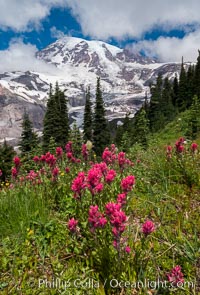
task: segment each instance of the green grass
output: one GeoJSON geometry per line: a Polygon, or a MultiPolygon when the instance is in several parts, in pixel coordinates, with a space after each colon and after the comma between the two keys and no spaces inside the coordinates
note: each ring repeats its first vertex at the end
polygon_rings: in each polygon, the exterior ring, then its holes
{"type": "MultiPolygon", "coordinates": [[[[136,185],[128,196],[129,202],[125,212],[129,216],[128,223],[128,231],[121,247],[128,242],[132,250],[129,256],[124,253],[117,254],[112,245],[112,235],[109,231],[99,230],[98,234],[90,232],[87,222],[88,210],[91,200],[90,192],[84,193],[82,203],[77,204],[70,189],[72,180],[79,171],[87,170],[88,166],[83,163],[79,165],[71,165],[69,174],[60,175],[57,183],[52,183],[49,179],[40,186],[20,185],[16,184],[12,189],[4,188],[0,193],[0,294],[45,294],[92,294],[96,295],[109,294],[115,294],[128,295],[132,294],[145,295],[149,294],[162,295],[182,294],[195,295],[200,294],[200,287],[190,288],[157,290],[153,293],[146,289],[136,290],[129,288],[103,288],[103,283],[106,278],[116,278],[122,281],[134,281],[145,277],[152,281],[159,278],[164,279],[167,273],[176,265],[180,265],[186,281],[191,281],[197,284],[200,280],[200,226],[200,151],[193,155],[190,150],[191,141],[187,139],[184,155],[177,155],[174,150],[171,160],[166,159],[166,148],[169,144],[173,146],[178,138],[185,135],[188,124],[186,112],[173,122],[167,125],[165,129],[151,138],[148,149],[144,150],[139,146],[134,146],[128,155],[136,164],[122,175],[118,173],[118,177],[114,184],[105,186],[105,192],[96,198],[99,205],[106,199],[114,200],[120,191],[120,179],[132,173],[136,178],[136,185]],[[69,283],[70,288],[47,288],[44,283],[39,289],[39,280],[47,279],[51,281],[56,278],[69,283]],[[141,232],[141,224],[150,218],[155,224],[157,230],[145,240],[141,232]],[[67,228],[67,221],[72,217],[76,217],[79,221],[79,231],[77,236],[70,233],[67,228]],[[98,288],[88,288],[87,283],[88,278],[99,284],[98,288]],[[76,287],[72,286],[77,278],[82,285],[76,287]]],[[[198,137],[196,143],[200,142],[198,137]]]]}

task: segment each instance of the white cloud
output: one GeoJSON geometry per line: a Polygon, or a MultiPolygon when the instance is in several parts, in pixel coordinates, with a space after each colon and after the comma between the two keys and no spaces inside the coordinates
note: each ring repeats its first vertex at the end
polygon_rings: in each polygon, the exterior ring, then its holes
{"type": "Polygon", "coordinates": [[[197,49],[200,48],[200,28],[199,30],[200,20],[199,14],[200,8],[200,0],[167,0],[169,1],[155,0],[150,1],[144,0],[103,0],[99,1],[91,0],[66,0],[71,8],[74,15],[81,25],[83,33],[92,37],[107,40],[113,37],[119,40],[125,39],[127,37],[134,38],[140,42],[132,47],[136,50],[143,49],[148,56],[156,55],[163,61],[180,61],[182,54],[186,60],[196,60],[197,54],[197,49]],[[169,31],[172,29],[180,29],[184,30],[186,35],[183,39],[175,38],[167,38],[161,37],[155,41],[140,41],[144,36],[145,32],[149,32],[155,28],[169,31]]]}
{"type": "Polygon", "coordinates": [[[166,30],[170,30],[172,28],[183,28],[188,24],[196,24],[200,22],[199,14],[200,8],[200,0],[167,0],[169,1],[155,0],[150,1],[144,0],[80,0],[68,0],[66,1],[71,8],[74,15],[79,22],[85,35],[89,35],[95,38],[109,39],[111,37],[122,39],[126,37],[140,38],[144,32],[148,31],[155,27],[162,27],[166,30]]]}
{"type": "MultiPolygon", "coordinates": [[[[156,55],[164,61],[174,60],[179,61],[182,55],[188,60],[196,60],[197,50],[200,46],[200,28],[199,30],[200,20],[199,14],[200,8],[200,0],[167,0],[169,1],[155,0],[150,1],[144,0],[6,0],[0,0],[0,28],[5,30],[9,28],[19,32],[34,29],[40,26],[42,20],[50,14],[50,10],[54,7],[66,7],[70,8],[74,16],[80,24],[83,34],[94,38],[108,40],[111,38],[122,40],[128,37],[138,39],[138,44],[132,48],[139,50],[143,48],[148,55],[156,55]],[[150,32],[153,28],[162,28],[167,31],[175,28],[182,29],[186,32],[186,36],[182,39],[161,37],[155,41],[140,41],[144,36],[145,32],[150,32]],[[191,26],[195,31],[191,32],[191,26]]],[[[0,53],[0,57],[6,55],[6,59],[12,53],[14,57],[17,52],[30,52],[32,57],[36,49],[32,45],[16,44],[11,44],[9,49],[0,53]]],[[[63,37],[63,33],[52,26],[51,33],[55,38],[63,37]]],[[[9,60],[6,68],[10,67],[9,60]]],[[[6,67],[4,60],[3,62],[4,67],[6,67]]],[[[14,64],[18,63],[15,59],[14,64]]]]}
{"type": "Polygon", "coordinates": [[[59,30],[54,26],[52,27],[51,27],[50,31],[52,39],[53,38],[59,39],[62,38],[66,36],[64,32],[60,30],[59,30]]]}
{"type": "Polygon", "coordinates": [[[143,51],[147,56],[154,57],[154,56],[158,57],[161,61],[166,62],[173,61],[177,62],[181,62],[181,57],[183,56],[185,61],[196,61],[198,54],[198,49],[200,49],[200,28],[194,32],[190,33],[183,38],[182,39],[173,37],[172,38],[168,37],[161,37],[156,40],[152,41],[152,40],[148,41],[148,40],[141,41],[132,45],[131,48],[134,51],[143,51]]]}
{"type": "Polygon", "coordinates": [[[5,30],[9,28],[17,31],[24,31],[36,28],[40,25],[41,20],[48,16],[52,7],[59,6],[63,6],[66,2],[66,0],[5,0],[0,0],[0,28],[5,30]]]}
{"type": "Polygon", "coordinates": [[[55,74],[58,70],[55,66],[48,64],[41,60],[37,59],[35,55],[38,50],[37,50],[36,46],[34,46],[30,44],[24,44],[21,39],[16,39],[11,42],[9,48],[5,50],[0,51],[0,72],[2,73],[8,71],[37,71],[43,73],[53,73],[55,74]]]}
{"type": "Polygon", "coordinates": [[[50,14],[51,7],[70,7],[74,15],[80,24],[84,34],[95,38],[108,39],[111,37],[123,39],[127,36],[136,38],[141,37],[143,33],[150,30],[156,26],[161,26],[167,30],[176,27],[182,27],[188,24],[199,23],[200,0],[167,0],[169,1],[155,0],[150,1],[144,0],[5,0],[0,0],[0,28],[6,29],[10,28],[17,31],[24,31],[39,26],[41,21],[50,14]]]}

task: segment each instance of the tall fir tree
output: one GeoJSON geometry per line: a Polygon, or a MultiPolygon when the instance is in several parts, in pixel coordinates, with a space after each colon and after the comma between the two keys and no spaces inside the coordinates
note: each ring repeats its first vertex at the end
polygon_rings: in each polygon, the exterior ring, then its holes
{"type": "Polygon", "coordinates": [[[0,182],[2,181],[4,182],[10,178],[11,173],[11,169],[13,165],[13,158],[15,155],[16,154],[13,147],[9,145],[8,145],[6,141],[4,141],[0,146],[0,168],[2,172],[2,174],[0,177],[0,182]]]}
{"type": "Polygon", "coordinates": [[[33,126],[31,120],[30,122],[29,116],[25,110],[23,117],[22,127],[22,131],[19,144],[19,147],[22,153],[23,154],[29,152],[35,148],[37,148],[36,147],[38,143],[38,138],[36,134],[33,130],[33,126]]]}
{"type": "Polygon", "coordinates": [[[128,151],[131,145],[131,140],[132,126],[132,122],[130,118],[130,114],[128,113],[126,113],[126,115],[123,121],[123,124],[118,126],[117,127],[115,138],[115,141],[118,146],[122,146],[121,147],[124,151],[128,151]]]}
{"type": "Polygon", "coordinates": [[[83,129],[84,139],[86,142],[87,140],[92,141],[93,139],[93,120],[92,107],[90,91],[90,87],[89,86],[86,92],[86,99],[84,111],[83,129]]]}
{"type": "Polygon", "coordinates": [[[195,94],[194,87],[195,86],[194,83],[195,81],[194,80],[195,76],[194,67],[193,65],[190,65],[186,74],[187,80],[187,95],[185,101],[185,108],[187,109],[191,106],[193,102],[193,98],[195,94]]]}
{"type": "Polygon", "coordinates": [[[69,130],[69,125],[68,112],[67,103],[64,92],[59,89],[58,83],[56,83],[54,94],[52,91],[52,86],[50,85],[49,99],[48,100],[47,104],[47,108],[44,119],[43,136],[43,146],[44,150],[47,150],[50,142],[50,138],[53,137],[57,146],[62,146],[63,148],[68,140],[69,130]]]}
{"type": "Polygon", "coordinates": [[[175,107],[177,106],[177,102],[179,93],[179,84],[178,79],[176,74],[175,77],[173,81],[173,87],[172,102],[173,106],[175,107]]]}
{"type": "Polygon", "coordinates": [[[50,139],[52,137],[54,137],[55,140],[54,133],[55,119],[56,101],[55,103],[54,97],[52,91],[52,84],[50,84],[49,98],[48,99],[47,103],[47,107],[43,122],[43,147],[45,151],[47,150],[49,145],[50,139]]]}
{"type": "Polygon", "coordinates": [[[172,85],[169,80],[167,76],[164,80],[163,85],[162,93],[162,97],[161,110],[164,116],[164,125],[159,127],[163,128],[165,124],[166,124],[174,119],[176,115],[176,111],[175,107],[174,107],[172,102],[173,98],[173,90],[172,85]]]}
{"type": "Polygon", "coordinates": [[[180,112],[184,111],[186,109],[186,105],[187,89],[187,77],[186,72],[184,66],[183,58],[182,57],[181,72],[180,71],[179,85],[178,98],[176,102],[177,107],[180,112]]]}
{"type": "Polygon", "coordinates": [[[187,119],[188,121],[188,127],[185,135],[192,140],[196,139],[196,138],[200,131],[200,99],[199,99],[196,94],[193,98],[193,101],[191,106],[189,110],[189,115],[187,119]]]}
{"type": "Polygon", "coordinates": [[[103,151],[104,148],[109,144],[110,140],[110,133],[108,127],[107,121],[105,117],[105,110],[102,95],[100,82],[100,78],[97,78],[96,95],[96,99],[94,117],[94,127],[93,136],[94,148],[97,155],[100,156],[103,151]]]}
{"type": "Polygon", "coordinates": [[[72,143],[73,155],[76,157],[80,157],[81,151],[82,142],[83,142],[82,136],[80,131],[78,127],[76,122],[74,122],[70,131],[69,135],[69,139],[72,143]]]}
{"type": "Polygon", "coordinates": [[[195,67],[194,80],[195,93],[199,99],[200,97],[200,50],[198,50],[198,53],[197,62],[195,67]]]}
{"type": "Polygon", "coordinates": [[[149,125],[149,121],[147,117],[146,111],[145,110],[143,106],[135,115],[134,119],[134,123],[132,137],[132,142],[133,144],[137,143],[141,144],[142,147],[145,148],[148,146],[149,125]]]}
{"type": "Polygon", "coordinates": [[[164,120],[162,112],[160,107],[160,103],[162,98],[162,87],[163,83],[162,76],[163,75],[159,74],[156,81],[156,84],[151,86],[151,98],[149,106],[148,118],[149,122],[150,130],[153,132],[159,131],[161,124],[163,124],[163,120],[164,120]]]}

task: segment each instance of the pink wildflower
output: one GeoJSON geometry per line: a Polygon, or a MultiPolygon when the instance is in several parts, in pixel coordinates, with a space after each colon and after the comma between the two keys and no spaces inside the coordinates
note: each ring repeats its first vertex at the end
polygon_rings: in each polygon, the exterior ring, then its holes
{"type": "Polygon", "coordinates": [[[70,168],[68,167],[66,167],[65,170],[66,173],[69,173],[70,172],[70,168]]]}
{"type": "Polygon", "coordinates": [[[135,183],[135,177],[132,175],[128,176],[126,178],[122,179],[121,183],[121,187],[123,192],[128,192],[132,190],[133,186],[135,183]]]}
{"type": "Polygon", "coordinates": [[[77,228],[78,220],[77,220],[73,218],[71,218],[68,222],[68,229],[72,232],[76,232],[77,228]]]}
{"type": "Polygon", "coordinates": [[[94,194],[97,186],[99,185],[101,180],[102,174],[100,170],[101,169],[96,169],[92,168],[88,171],[87,180],[88,187],[91,193],[94,194]]]}
{"type": "Polygon", "coordinates": [[[116,210],[110,217],[110,223],[115,227],[120,229],[121,232],[121,228],[123,232],[124,231],[123,226],[127,219],[127,218],[124,212],[120,210],[121,211],[116,210]]]}
{"type": "Polygon", "coordinates": [[[65,148],[67,153],[69,152],[72,153],[72,142],[70,141],[66,144],[65,148]]]}
{"type": "Polygon", "coordinates": [[[198,148],[198,144],[197,143],[193,143],[192,142],[191,147],[192,152],[195,152],[198,148]]]}
{"type": "Polygon", "coordinates": [[[0,170],[0,178],[3,174],[1,168],[0,170]]]}
{"type": "Polygon", "coordinates": [[[112,227],[112,232],[115,238],[119,241],[121,235],[124,231],[126,226],[127,217],[123,211],[121,209],[121,204],[113,203],[112,202],[107,204],[106,205],[106,215],[108,215],[110,220],[110,223],[112,227]]]}
{"type": "Polygon", "coordinates": [[[82,191],[85,189],[86,185],[86,178],[84,172],[79,172],[77,177],[73,180],[71,188],[74,193],[74,198],[76,198],[81,197],[82,191]]]}
{"type": "Polygon", "coordinates": [[[108,184],[112,183],[114,179],[116,176],[116,171],[114,170],[109,170],[107,173],[106,177],[105,178],[105,179],[108,184]]]}
{"type": "Polygon", "coordinates": [[[104,187],[102,183],[100,183],[96,185],[93,191],[94,193],[98,193],[102,192],[102,191],[104,187]]]}
{"type": "Polygon", "coordinates": [[[89,216],[88,220],[90,224],[92,227],[92,231],[93,231],[97,228],[102,228],[106,225],[107,221],[106,219],[101,212],[98,211],[98,207],[97,205],[95,206],[90,206],[89,212],[89,216]]]}
{"type": "Polygon", "coordinates": [[[38,172],[37,174],[34,170],[30,170],[27,176],[26,175],[26,179],[31,180],[35,180],[37,178],[38,174],[38,172]]]}
{"type": "Polygon", "coordinates": [[[121,170],[125,169],[124,168],[124,164],[125,166],[126,160],[125,153],[124,152],[120,152],[118,155],[118,162],[121,170]]]}
{"type": "Polygon", "coordinates": [[[63,154],[63,150],[62,147],[56,147],[56,156],[59,158],[61,158],[63,154]]]}
{"type": "Polygon", "coordinates": [[[21,164],[20,158],[18,157],[14,157],[13,161],[16,168],[18,169],[21,164]]]}
{"type": "Polygon", "coordinates": [[[102,158],[104,162],[108,165],[112,163],[112,153],[107,146],[103,152],[102,157],[102,158]]]}
{"type": "Polygon", "coordinates": [[[104,162],[99,162],[101,163],[97,163],[93,165],[91,165],[93,169],[97,169],[100,170],[104,177],[107,173],[108,169],[108,168],[106,163],[104,162]]]}
{"type": "Polygon", "coordinates": [[[73,158],[73,156],[72,152],[67,152],[67,154],[66,155],[69,160],[73,158]]]}
{"type": "Polygon", "coordinates": [[[85,144],[83,144],[82,147],[82,155],[85,161],[89,160],[88,159],[88,157],[89,153],[87,149],[87,145],[85,144]]]}
{"type": "Polygon", "coordinates": [[[153,222],[149,220],[147,220],[142,226],[142,231],[145,235],[149,235],[151,233],[155,231],[155,227],[153,222]]]}
{"type": "Polygon", "coordinates": [[[56,157],[52,154],[49,152],[47,152],[45,156],[47,156],[45,158],[45,162],[51,167],[53,167],[55,165],[56,161],[56,157]]]}
{"type": "Polygon", "coordinates": [[[167,146],[167,149],[166,154],[168,159],[170,159],[172,156],[172,146],[168,145],[170,146],[167,146]]]}
{"type": "Polygon", "coordinates": [[[14,166],[11,170],[12,177],[15,178],[17,177],[18,173],[16,166],[15,168],[14,166]]]}
{"type": "Polygon", "coordinates": [[[175,144],[177,154],[178,153],[182,153],[184,150],[184,146],[183,145],[185,140],[182,136],[175,144]]]}
{"type": "Polygon", "coordinates": [[[40,161],[45,162],[46,160],[46,156],[45,155],[41,155],[40,160],[40,161]]]}
{"type": "Polygon", "coordinates": [[[59,174],[59,168],[58,167],[54,167],[52,171],[52,175],[54,178],[58,178],[57,177],[59,174]]]}
{"type": "Polygon", "coordinates": [[[170,273],[167,274],[167,278],[170,283],[173,283],[173,285],[177,286],[178,283],[183,283],[184,281],[184,276],[182,272],[181,271],[181,266],[178,265],[173,268],[172,269],[170,272],[170,273]]]}
{"type": "Polygon", "coordinates": [[[111,202],[105,205],[106,211],[106,215],[110,216],[116,211],[120,211],[121,207],[121,204],[118,204],[116,203],[111,202]]]}
{"type": "Polygon", "coordinates": [[[123,194],[118,194],[117,200],[117,204],[118,203],[122,205],[126,204],[126,197],[127,197],[126,193],[121,193],[123,194]]]}
{"type": "Polygon", "coordinates": [[[125,252],[129,254],[131,252],[131,248],[128,246],[125,247],[125,252]]]}
{"type": "Polygon", "coordinates": [[[41,160],[40,159],[38,156],[34,156],[33,159],[34,162],[37,163],[41,160]]]}
{"type": "Polygon", "coordinates": [[[115,240],[114,239],[113,244],[114,248],[117,248],[118,244],[119,243],[115,240]]]}

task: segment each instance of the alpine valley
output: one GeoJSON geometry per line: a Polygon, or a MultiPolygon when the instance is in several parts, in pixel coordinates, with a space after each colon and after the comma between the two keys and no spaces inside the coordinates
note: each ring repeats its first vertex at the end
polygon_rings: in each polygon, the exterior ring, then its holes
{"type": "Polygon", "coordinates": [[[86,87],[90,86],[92,98],[95,99],[96,79],[98,75],[101,79],[101,86],[108,120],[119,120],[124,117],[127,112],[132,116],[140,107],[146,95],[149,97],[149,84],[154,81],[159,73],[172,79],[176,74],[179,75],[181,64],[177,63],[161,63],[155,59],[151,59],[132,52],[127,49],[121,49],[101,41],[88,41],[83,39],[71,37],[65,37],[58,40],[36,54],[36,58],[45,62],[47,65],[45,72],[42,68],[40,72],[30,70],[24,72],[18,71],[0,73],[0,141],[5,139],[14,145],[21,134],[22,117],[25,110],[27,111],[36,131],[41,132],[46,102],[47,102],[50,83],[54,86],[57,80],[61,89],[65,91],[68,103],[70,122],[76,121],[79,127],[81,127],[85,100],[85,93],[86,87]]]}

